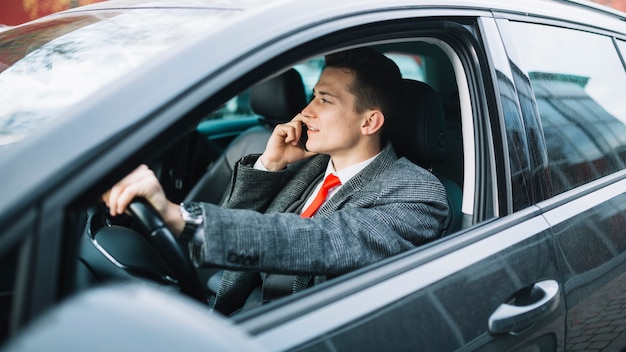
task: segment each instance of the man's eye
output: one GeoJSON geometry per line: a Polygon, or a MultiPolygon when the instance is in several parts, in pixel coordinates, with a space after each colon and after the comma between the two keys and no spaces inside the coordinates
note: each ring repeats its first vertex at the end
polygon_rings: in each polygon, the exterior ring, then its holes
{"type": "Polygon", "coordinates": [[[324,98],[321,98],[321,100],[324,104],[329,103],[330,103],[330,101],[324,98]]]}

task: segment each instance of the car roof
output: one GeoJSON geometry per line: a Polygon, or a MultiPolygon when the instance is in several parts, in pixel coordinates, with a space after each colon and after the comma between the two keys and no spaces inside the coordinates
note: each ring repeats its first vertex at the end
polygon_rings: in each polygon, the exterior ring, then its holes
{"type": "MultiPolygon", "coordinates": [[[[561,14],[564,9],[568,8],[574,11],[582,11],[588,15],[590,10],[603,15],[607,15],[626,21],[626,13],[617,10],[588,0],[528,0],[521,2],[517,0],[444,0],[438,1],[402,0],[398,1],[390,0],[383,2],[375,0],[344,0],[340,3],[347,9],[352,5],[365,10],[369,8],[382,7],[391,8],[397,6],[442,7],[455,8],[471,8],[524,13],[539,15],[540,14],[561,14]],[[552,11],[556,9],[556,13],[552,11]]],[[[290,3],[300,6],[308,6],[305,2],[298,0],[269,0],[263,1],[251,0],[118,0],[110,0],[64,11],[69,12],[110,9],[139,8],[201,8],[224,9],[248,11],[252,9],[272,7],[278,3],[280,7],[290,3]]],[[[318,7],[323,4],[324,0],[308,4],[314,7],[318,7]]],[[[300,11],[306,15],[308,11],[300,11]]],[[[328,1],[332,4],[337,2],[328,1]]]]}
{"type": "MultiPolygon", "coordinates": [[[[217,72],[223,64],[244,56],[247,51],[259,50],[284,33],[289,33],[337,18],[345,18],[351,15],[411,9],[470,9],[492,13],[511,13],[523,16],[533,14],[543,18],[564,19],[564,10],[571,21],[594,26],[598,28],[607,28],[609,23],[626,32],[623,15],[599,6],[585,6],[572,1],[530,0],[522,2],[515,0],[390,0],[383,2],[376,0],[320,0],[313,2],[303,2],[299,0],[258,1],[254,0],[111,0],[62,12],[50,16],[62,17],[82,12],[150,8],[196,8],[222,10],[235,10],[239,13],[210,32],[198,34],[197,41],[164,56],[162,61],[141,68],[117,84],[104,90],[101,95],[70,110],[62,123],[37,135],[37,141],[20,145],[20,153],[5,158],[0,154],[0,184],[3,188],[0,203],[0,224],[10,218],[16,204],[24,204],[34,201],[39,193],[43,194],[62,182],[64,175],[61,171],[70,172],[69,166],[91,155],[84,151],[117,135],[126,133],[142,122],[138,116],[145,116],[153,106],[148,101],[139,102],[134,111],[107,105],[107,100],[130,94],[133,88],[119,89],[125,83],[144,80],[143,86],[159,87],[163,82],[154,73],[162,72],[168,60],[176,60],[186,67],[194,67],[206,73],[217,72]],[[92,128],[100,131],[100,141],[93,141],[88,134],[77,136],[71,145],[67,138],[68,131],[77,130],[90,126],[79,120],[87,113],[93,114],[98,109],[104,109],[110,112],[112,118],[89,117],[92,128]],[[195,44],[201,44],[207,57],[203,60],[188,56],[197,54],[190,49],[195,44]],[[41,145],[54,145],[58,152],[51,156],[41,145]],[[239,42],[237,46],[223,45],[223,38],[239,42]],[[47,168],[37,162],[49,163],[47,168]]],[[[165,101],[196,83],[193,70],[189,69],[169,78],[168,85],[151,94],[151,99],[165,101]]]]}

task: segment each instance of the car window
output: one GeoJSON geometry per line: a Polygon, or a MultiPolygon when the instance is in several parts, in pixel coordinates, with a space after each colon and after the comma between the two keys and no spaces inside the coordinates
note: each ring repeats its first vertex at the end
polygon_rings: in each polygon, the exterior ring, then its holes
{"type": "Polygon", "coordinates": [[[305,89],[306,94],[308,99],[310,99],[312,95],[313,89],[319,78],[324,67],[325,62],[323,57],[317,57],[304,61],[304,62],[294,66],[294,67],[300,74],[302,78],[305,89]]]}
{"type": "MultiPolygon", "coordinates": [[[[218,109],[207,116],[205,120],[236,119],[241,119],[253,117],[258,117],[258,114],[251,108],[249,98],[250,93],[248,89],[230,99],[218,109]]],[[[314,57],[292,67],[301,75],[304,86],[307,99],[310,99],[314,87],[317,82],[322,70],[324,66],[324,57],[314,57]]]]}
{"type": "Polygon", "coordinates": [[[416,80],[420,81],[425,82],[425,71],[423,57],[418,55],[411,55],[395,52],[388,52],[384,54],[393,60],[397,64],[400,69],[402,73],[403,78],[416,80]]]}
{"type": "Polygon", "coordinates": [[[110,11],[51,18],[0,33],[0,92],[0,144],[0,148],[18,141],[40,127],[44,122],[59,116],[63,109],[82,100],[105,85],[115,81],[176,45],[180,45],[194,38],[194,34],[205,31],[227,17],[229,12],[225,10],[188,10],[168,11],[168,16],[162,16],[163,10],[146,9],[127,12],[110,11]]]}
{"type": "MultiPolygon", "coordinates": [[[[230,99],[219,109],[211,113],[207,118],[209,120],[246,118],[258,116],[252,109],[249,102],[249,91],[247,90],[242,93],[230,99]]],[[[392,59],[399,67],[404,78],[412,79],[420,81],[425,81],[425,71],[422,61],[422,57],[417,55],[410,55],[397,52],[386,52],[385,55],[392,59]]],[[[314,57],[292,67],[301,75],[307,97],[307,99],[310,99],[314,88],[324,67],[324,57],[314,57]]]]}
{"type": "Polygon", "coordinates": [[[510,169],[511,203],[513,211],[518,211],[547,198],[551,196],[549,171],[547,154],[544,147],[545,143],[538,111],[536,106],[530,81],[520,69],[515,64],[511,64],[512,81],[498,71],[498,82],[501,93],[501,100],[506,131],[506,142],[510,169]]]}
{"type": "Polygon", "coordinates": [[[523,69],[529,73],[530,81],[536,99],[547,148],[552,194],[558,194],[624,168],[626,160],[626,107],[623,103],[623,93],[626,89],[626,75],[620,59],[610,38],[585,32],[542,25],[511,22],[511,33],[515,33],[514,38],[509,38],[507,45],[516,45],[523,69]]]}

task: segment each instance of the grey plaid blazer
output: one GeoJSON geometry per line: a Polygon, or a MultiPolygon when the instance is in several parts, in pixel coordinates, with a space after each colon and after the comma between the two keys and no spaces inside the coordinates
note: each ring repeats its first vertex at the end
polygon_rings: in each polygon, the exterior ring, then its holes
{"type": "Polygon", "coordinates": [[[310,219],[302,219],[299,215],[289,211],[308,194],[307,190],[324,172],[330,158],[326,155],[317,155],[290,165],[284,170],[277,172],[256,171],[252,166],[259,156],[244,157],[235,167],[230,193],[222,207],[202,203],[205,219],[205,242],[200,246],[191,246],[191,255],[196,265],[216,265],[226,268],[216,300],[215,309],[228,315],[241,307],[250,293],[260,282],[259,272],[297,275],[292,291],[299,292],[312,282],[316,284],[415,247],[439,237],[448,213],[447,196],[444,188],[435,176],[404,158],[398,159],[390,143],[374,161],[349,181],[310,219]]]}

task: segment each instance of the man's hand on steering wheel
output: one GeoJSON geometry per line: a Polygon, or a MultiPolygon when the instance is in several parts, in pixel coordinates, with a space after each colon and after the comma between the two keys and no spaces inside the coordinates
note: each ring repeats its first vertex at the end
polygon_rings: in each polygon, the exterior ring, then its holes
{"type": "Polygon", "coordinates": [[[185,224],[180,212],[179,206],[169,201],[154,172],[145,165],[141,165],[136,169],[117,183],[101,197],[108,207],[112,217],[128,212],[139,222],[151,244],[159,254],[165,263],[172,271],[182,292],[204,303],[207,302],[204,287],[199,281],[194,268],[190,260],[181,249],[177,242],[175,237],[181,233],[185,224]]]}
{"type": "Polygon", "coordinates": [[[118,182],[101,197],[109,209],[111,216],[115,216],[120,215],[126,212],[130,203],[136,198],[143,198],[156,210],[172,233],[177,236],[181,233],[184,227],[185,223],[180,213],[179,206],[167,199],[164,191],[153,171],[145,165],[141,165],[135,170],[118,182]]]}

